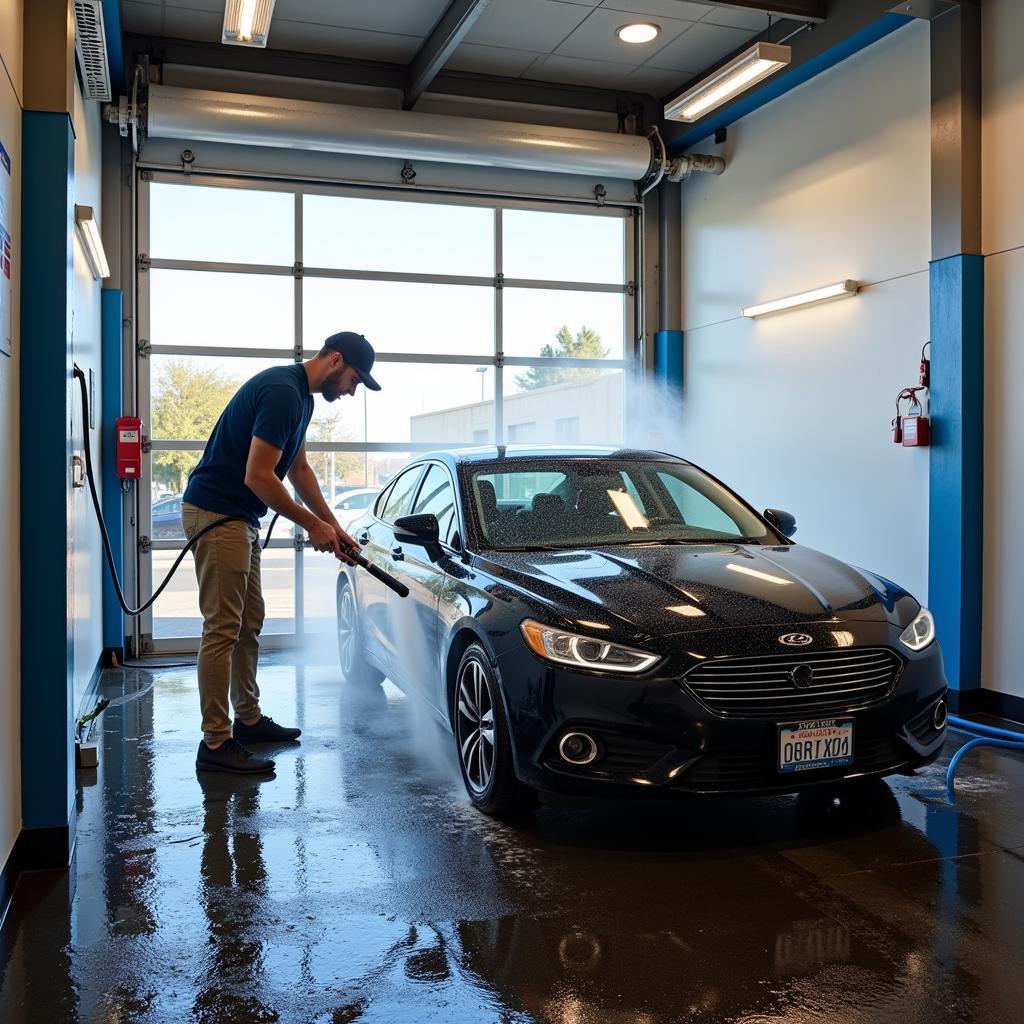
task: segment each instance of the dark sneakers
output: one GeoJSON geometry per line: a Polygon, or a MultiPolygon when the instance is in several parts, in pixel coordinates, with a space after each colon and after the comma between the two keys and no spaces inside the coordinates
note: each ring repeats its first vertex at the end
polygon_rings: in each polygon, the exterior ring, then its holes
{"type": "Polygon", "coordinates": [[[250,726],[246,725],[241,719],[235,718],[233,728],[233,734],[236,740],[245,743],[263,743],[288,742],[296,740],[301,734],[301,729],[284,727],[276,723],[269,717],[264,715],[257,722],[250,726]]]}
{"type": "Polygon", "coordinates": [[[200,741],[196,759],[196,770],[215,771],[249,775],[254,774],[272,772],[275,767],[274,761],[254,754],[248,750],[236,739],[232,738],[224,742],[215,750],[210,749],[204,741],[200,741]]]}

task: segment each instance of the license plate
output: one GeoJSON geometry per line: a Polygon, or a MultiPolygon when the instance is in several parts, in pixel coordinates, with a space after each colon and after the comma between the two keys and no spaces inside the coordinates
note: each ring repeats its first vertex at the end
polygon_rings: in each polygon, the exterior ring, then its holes
{"type": "Polygon", "coordinates": [[[854,719],[821,719],[782,724],[779,728],[779,750],[778,771],[791,772],[848,765],[853,763],[854,739],[854,719]]]}

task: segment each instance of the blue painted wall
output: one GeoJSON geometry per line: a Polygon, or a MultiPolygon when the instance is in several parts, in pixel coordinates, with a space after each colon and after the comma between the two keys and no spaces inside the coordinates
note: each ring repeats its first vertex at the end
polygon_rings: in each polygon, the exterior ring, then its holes
{"type": "MultiPolygon", "coordinates": [[[[102,310],[102,411],[99,421],[103,448],[101,498],[118,577],[123,579],[122,518],[122,496],[119,481],[114,470],[116,463],[116,439],[115,420],[121,415],[123,294],[120,290],[104,289],[101,294],[102,310]]],[[[105,649],[122,649],[124,644],[124,620],[109,573],[104,570],[103,597],[103,645],[105,649]]]]}
{"type": "Polygon", "coordinates": [[[984,383],[984,257],[961,255],[934,262],[930,265],[931,370],[932,445],[930,449],[929,606],[935,617],[950,686],[960,694],[981,688],[984,383]]]}
{"type": "Polygon", "coordinates": [[[22,263],[20,392],[22,671],[22,819],[25,829],[67,829],[74,804],[73,695],[73,640],[69,562],[70,388],[74,134],[68,114],[26,111],[23,116],[22,263]]]}

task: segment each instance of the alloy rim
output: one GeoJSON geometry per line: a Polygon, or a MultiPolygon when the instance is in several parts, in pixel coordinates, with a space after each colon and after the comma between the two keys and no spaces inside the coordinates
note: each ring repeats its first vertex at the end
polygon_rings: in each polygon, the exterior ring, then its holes
{"type": "Polygon", "coordinates": [[[494,717],[490,691],[483,668],[477,660],[471,659],[464,668],[459,681],[457,711],[457,736],[463,770],[470,788],[475,795],[486,791],[493,773],[495,757],[494,740],[494,717]]]}
{"type": "Polygon", "coordinates": [[[339,657],[343,673],[347,675],[351,672],[354,660],[355,648],[355,619],[353,599],[349,588],[345,587],[340,597],[338,611],[338,639],[339,657]]]}

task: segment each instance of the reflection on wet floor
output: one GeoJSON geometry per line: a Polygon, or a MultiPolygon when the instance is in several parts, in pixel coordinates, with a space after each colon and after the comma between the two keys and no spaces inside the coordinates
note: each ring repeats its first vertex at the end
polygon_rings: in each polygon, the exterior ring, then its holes
{"type": "Polygon", "coordinates": [[[944,759],[917,777],[876,784],[836,807],[828,794],[818,797],[545,807],[527,822],[501,823],[480,816],[464,800],[446,737],[392,686],[347,690],[328,666],[296,667],[278,658],[260,676],[266,712],[304,728],[301,744],[275,749],[277,776],[266,781],[194,773],[198,707],[193,669],[107,673],[103,688],[108,697],[147,691],[105,712],[101,766],[82,786],[75,874],[27,876],[19,886],[0,949],[0,1020],[60,1022],[542,1022],[580,1024],[746,1021],[926,1022],[1019,1020],[1024,949],[1024,758],[1010,751],[979,750],[962,773],[955,807],[944,796],[944,759]]]}

